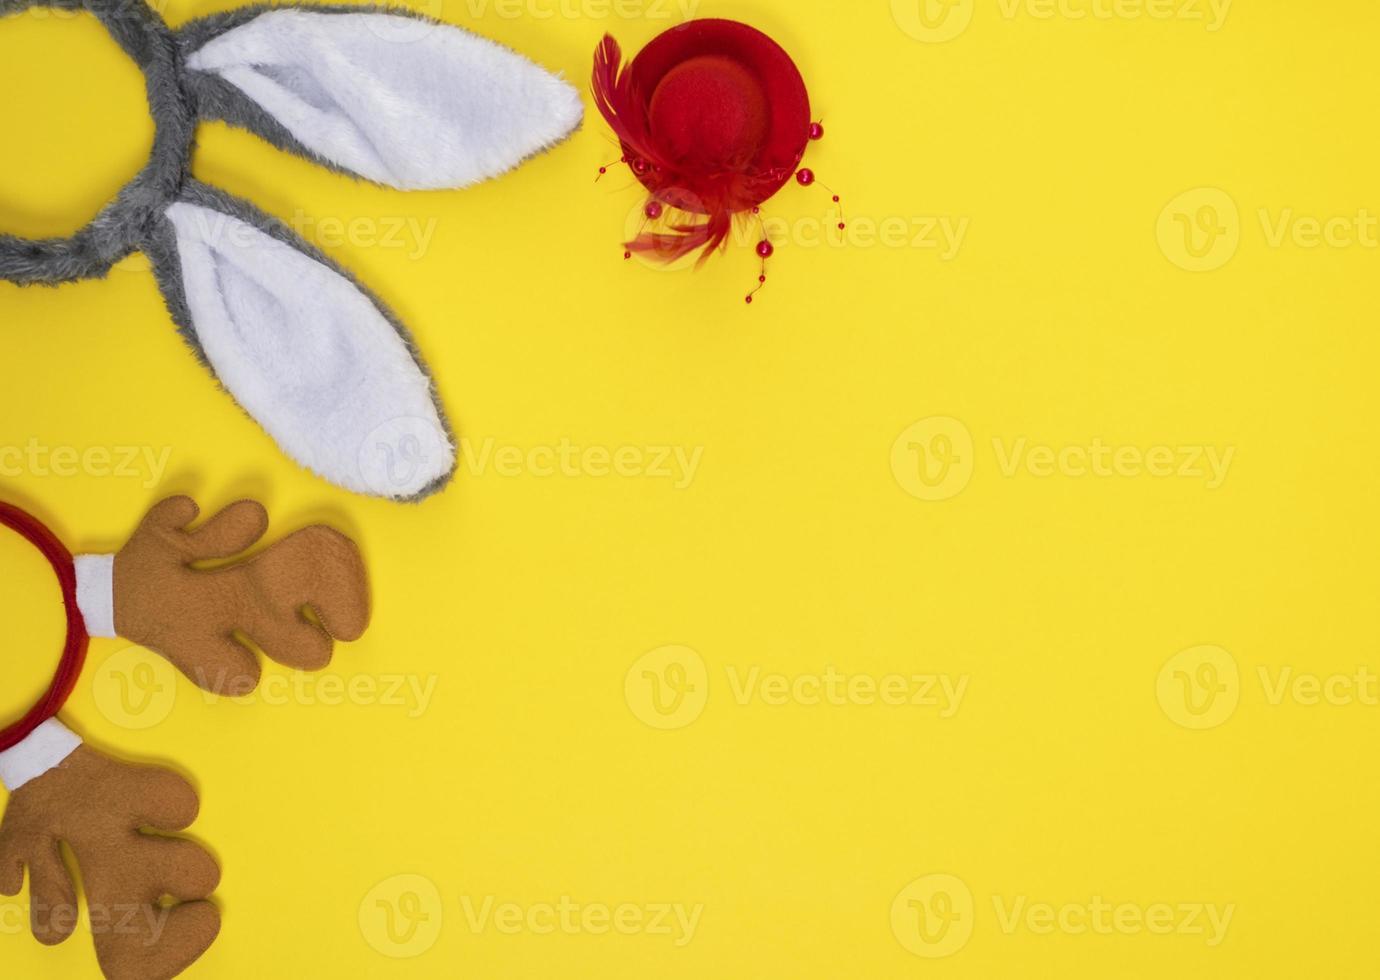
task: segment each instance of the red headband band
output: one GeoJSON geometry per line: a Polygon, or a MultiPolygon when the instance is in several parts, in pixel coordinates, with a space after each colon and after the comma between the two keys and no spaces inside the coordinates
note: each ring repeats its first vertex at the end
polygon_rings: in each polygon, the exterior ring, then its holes
{"type": "Polygon", "coordinates": [[[0,501],[0,525],[11,528],[37,547],[52,566],[61,586],[67,618],[67,635],[60,662],[53,680],[41,701],[16,723],[0,731],[0,751],[8,750],[24,740],[41,724],[56,715],[68,699],[85,660],[89,639],[77,602],[75,565],[72,555],[50,530],[36,518],[18,508],[0,501]]]}

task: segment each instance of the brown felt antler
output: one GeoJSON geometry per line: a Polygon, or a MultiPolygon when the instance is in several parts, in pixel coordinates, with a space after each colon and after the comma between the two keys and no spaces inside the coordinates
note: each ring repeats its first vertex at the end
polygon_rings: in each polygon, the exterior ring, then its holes
{"type": "Polygon", "coordinates": [[[206,899],[218,886],[220,870],[210,855],[193,841],[141,832],[146,828],[164,832],[183,830],[195,820],[199,805],[195,790],[183,778],[166,769],[120,763],[83,744],[52,769],[12,791],[0,829],[0,894],[17,895],[28,867],[32,930],[39,941],[51,946],[65,941],[76,928],[77,892],[58,845],[69,845],[80,869],[98,961],[108,980],[169,980],[205,953],[219,932],[219,910],[206,899]]]}
{"type": "Polygon", "coordinates": [[[199,686],[215,693],[242,695],[254,690],[261,674],[258,658],[240,639],[247,639],[280,665],[314,671],[330,663],[334,639],[356,640],[366,629],[371,611],[367,576],[359,551],[352,541],[329,527],[311,526],[290,535],[246,561],[214,568],[197,567],[199,563],[231,558],[249,549],[265,535],[269,521],[263,506],[247,499],[230,505],[195,530],[188,530],[199,509],[189,497],[173,497],[155,505],[113,563],[113,624],[115,633],[163,655],[199,686]]]}

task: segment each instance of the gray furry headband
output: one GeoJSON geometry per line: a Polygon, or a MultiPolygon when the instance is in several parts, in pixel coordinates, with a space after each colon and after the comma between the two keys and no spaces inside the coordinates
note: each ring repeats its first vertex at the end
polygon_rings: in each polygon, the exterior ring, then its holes
{"type": "Polygon", "coordinates": [[[143,0],[0,0],[0,16],[38,5],[91,11],[144,72],[156,133],[150,162],[93,221],[68,239],[29,240],[0,234],[0,277],[20,284],[56,284],[105,276],[113,264],[136,250],[147,254],[173,319],[192,348],[235,399],[297,462],[350,491],[397,499],[419,499],[445,486],[456,467],[455,441],[425,366],[404,328],[380,300],[293,231],[247,202],[192,179],[188,170],[198,120],[223,120],[336,171],[402,190],[459,188],[496,176],[569,136],[583,118],[580,96],[571,86],[515,53],[475,34],[395,8],[255,6],[205,18],[172,30],[143,0]]]}

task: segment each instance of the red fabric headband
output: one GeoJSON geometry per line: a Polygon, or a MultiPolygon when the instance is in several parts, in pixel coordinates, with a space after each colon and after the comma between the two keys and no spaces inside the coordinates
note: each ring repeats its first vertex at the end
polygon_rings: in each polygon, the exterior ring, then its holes
{"type": "Polygon", "coordinates": [[[68,699],[83,666],[89,642],[89,637],[77,603],[75,565],[71,554],[49,529],[36,518],[18,508],[0,501],[0,525],[11,528],[36,546],[53,567],[61,587],[67,618],[67,635],[60,662],[53,681],[41,701],[16,723],[0,731],[0,751],[8,750],[24,740],[41,724],[56,715],[68,699]]]}

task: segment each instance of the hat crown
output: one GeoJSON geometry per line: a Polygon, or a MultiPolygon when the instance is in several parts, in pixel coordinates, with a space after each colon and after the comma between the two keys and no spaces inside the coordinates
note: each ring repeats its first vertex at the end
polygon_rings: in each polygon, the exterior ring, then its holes
{"type": "Polygon", "coordinates": [[[743,169],[760,152],[770,126],[770,104],[757,77],[737,60],[720,55],[708,54],[689,59],[675,66],[661,79],[650,101],[649,114],[652,125],[669,157],[679,163],[690,162],[711,170],[743,169]]]}

